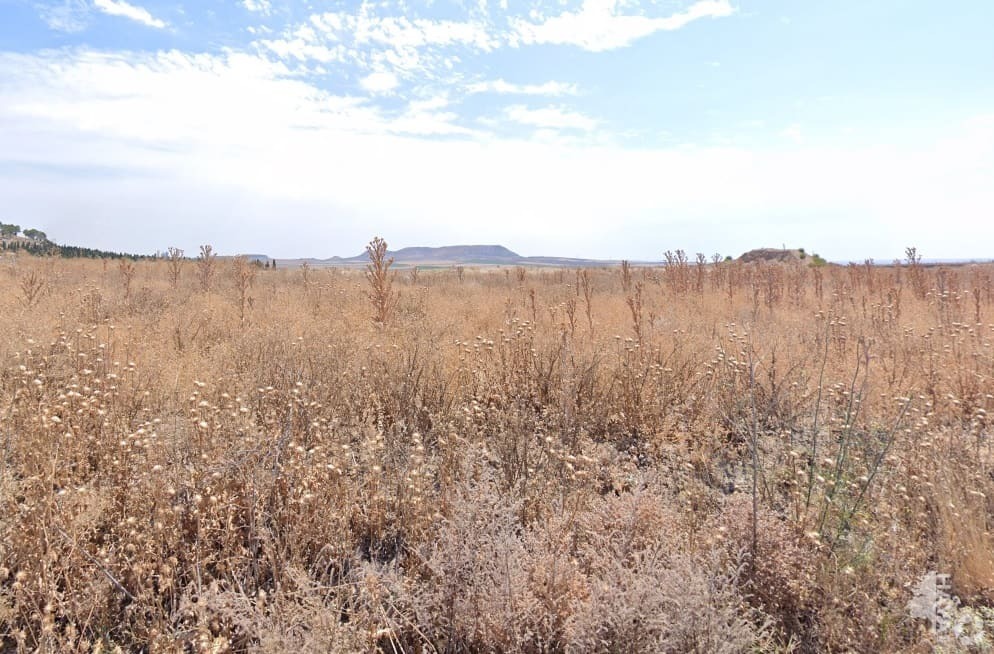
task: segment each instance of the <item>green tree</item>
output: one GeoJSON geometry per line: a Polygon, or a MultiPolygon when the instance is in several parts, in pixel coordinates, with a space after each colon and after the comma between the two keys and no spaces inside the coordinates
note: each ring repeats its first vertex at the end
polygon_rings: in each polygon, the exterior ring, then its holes
{"type": "Polygon", "coordinates": [[[17,235],[20,231],[20,226],[13,224],[6,224],[0,223],[0,234],[4,237],[13,237],[17,235]]]}

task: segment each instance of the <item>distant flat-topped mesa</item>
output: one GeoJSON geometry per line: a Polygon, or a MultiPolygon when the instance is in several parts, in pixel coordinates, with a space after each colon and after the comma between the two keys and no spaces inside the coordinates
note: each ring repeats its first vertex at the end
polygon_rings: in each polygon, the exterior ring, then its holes
{"type": "MultiPolygon", "coordinates": [[[[520,261],[523,257],[501,245],[456,245],[437,247],[407,247],[389,253],[398,263],[427,261],[475,263],[512,263],[520,261]]],[[[363,254],[355,258],[365,260],[367,255],[363,254]]]]}
{"type": "MultiPolygon", "coordinates": [[[[485,245],[477,244],[433,247],[422,246],[408,247],[388,251],[387,255],[398,267],[407,268],[418,266],[431,267],[463,266],[482,267],[521,266],[544,267],[568,267],[573,268],[618,266],[622,261],[550,256],[523,256],[501,245],[485,245]]],[[[286,258],[280,260],[280,265],[291,268],[303,265],[322,267],[363,267],[369,263],[368,254],[364,252],[355,256],[347,257],[334,256],[329,258],[286,258]]],[[[635,266],[660,265],[660,262],[640,261],[630,261],[635,266]]]]}
{"type": "MultiPolygon", "coordinates": [[[[388,252],[388,256],[393,258],[396,263],[402,265],[425,264],[468,264],[491,265],[513,264],[522,261],[523,257],[501,245],[456,245],[437,247],[408,247],[388,252]]],[[[365,252],[352,257],[332,257],[321,262],[332,265],[368,263],[368,256],[365,252]]]]}
{"type": "MultiPolygon", "coordinates": [[[[597,267],[617,265],[619,261],[543,256],[523,256],[501,245],[453,245],[451,246],[429,247],[422,246],[401,248],[395,251],[388,251],[387,256],[393,259],[395,264],[401,267],[466,265],[471,266],[501,266],[514,265],[548,267],[597,267]]],[[[350,257],[340,257],[336,256],[325,259],[286,259],[281,262],[286,266],[293,267],[306,263],[313,266],[339,266],[350,267],[367,265],[369,258],[366,252],[350,257]]]]}

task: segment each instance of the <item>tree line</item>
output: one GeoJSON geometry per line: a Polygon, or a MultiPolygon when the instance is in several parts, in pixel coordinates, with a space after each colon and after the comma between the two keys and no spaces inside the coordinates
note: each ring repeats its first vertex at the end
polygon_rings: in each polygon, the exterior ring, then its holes
{"type": "Polygon", "coordinates": [[[23,253],[38,256],[58,256],[64,258],[117,259],[143,260],[156,258],[149,255],[138,255],[70,245],[58,245],[50,240],[45,232],[35,229],[26,229],[22,230],[20,225],[0,222],[0,237],[5,240],[0,241],[0,251],[16,253],[23,253]]]}
{"type": "Polygon", "coordinates": [[[34,229],[27,229],[22,232],[20,225],[12,224],[0,223],[0,235],[4,238],[16,238],[20,233],[24,237],[32,241],[41,242],[47,241],[47,235],[42,231],[34,229]]]}

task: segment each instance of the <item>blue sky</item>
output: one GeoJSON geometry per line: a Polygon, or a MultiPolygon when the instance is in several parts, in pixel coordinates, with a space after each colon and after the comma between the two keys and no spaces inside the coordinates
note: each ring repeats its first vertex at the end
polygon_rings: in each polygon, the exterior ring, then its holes
{"type": "Polygon", "coordinates": [[[507,0],[338,2],[261,0],[205,0],[182,3],[153,0],[0,0],[0,220],[43,229],[58,241],[143,252],[210,242],[223,252],[263,252],[279,257],[355,254],[376,233],[395,246],[498,242],[525,254],[654,259],[667,249],[736,255],[755,246],[799,246],[834,259],[896,258],[911,244],[929,257],[994,257],[994,2],[731,0],[507,0]]]}

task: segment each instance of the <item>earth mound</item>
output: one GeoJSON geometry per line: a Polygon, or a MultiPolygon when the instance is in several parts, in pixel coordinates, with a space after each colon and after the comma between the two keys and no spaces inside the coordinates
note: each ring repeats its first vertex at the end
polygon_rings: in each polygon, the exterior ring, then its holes
{"type": "Polygon", "coordinates": [[[744,263],[761,262],[790,262],[803,260],[806,256],[803,249],[786,249],[766,248],[752,249],[739,257],[739,261],[744,263]]]}

